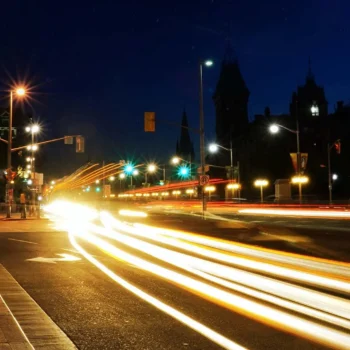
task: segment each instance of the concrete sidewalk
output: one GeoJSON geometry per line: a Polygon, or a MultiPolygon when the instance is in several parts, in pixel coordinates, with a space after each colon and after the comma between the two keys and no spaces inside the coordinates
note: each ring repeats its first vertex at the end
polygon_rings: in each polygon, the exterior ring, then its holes
{"type": "Polygon", "coordinates": [[[0,264],[0,350],[11,350],[44,349],[66,350],[77,349],[71,341],[65,334],[39,306],[17,282],[7,270],[0,264]]]}
{"type": "Polygon", "coordinates": [[[19,350],[34,349],[25,335],[14,316],[11,312],[1,295],[0,296],[0,350],[11,349],[15,350],[19,350]]]}

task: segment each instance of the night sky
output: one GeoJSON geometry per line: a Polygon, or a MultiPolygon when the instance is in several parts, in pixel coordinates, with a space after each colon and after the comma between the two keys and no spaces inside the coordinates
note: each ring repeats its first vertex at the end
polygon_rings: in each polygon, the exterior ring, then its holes
{"type": "MultiPolygon", "coordinates": [[[[214,140],[215,112],[211,97],[217,81],[230,27],[232,45],[238,58],[243,76],[251,93],[249,105],[249,116],[263,112],[265,106],[270,106],[272,114],[288,113],[291,95],[297,85],[304,83],[310,55],[317,83],[325,87],[330,113],[337,100],[350,101],[350,63],[349,26],[350,2],[345,0],[245,1],[212,0],[182,1],[106,1],[24,1],[17,0],[1,5],[1,80],[5,85],[10,79],[25,79],[34,86],[31,104],[34,112],[44,125],[42,138],[73,133],[82,133],[88,137],[89,147],[87,157],[114,160],[132,156],[139,160],[164,159],[173,154],[180,129],[157,123],[156,134],[144,134],[143,129],[143,111],[155,111],[158,120],[180,122],[183,109],[187,110],[190,126],[198,126],[198,58],[213,58],[215,66],[204,71],[204,89],[206,128],[206,139],[214,140]]],[[[55,158],[57,166],[64,161],[63,156],[55,158]]],[[[195,147],[199,139],[194,135],[195,147]]],[[[55,149],[62,149],[63,145],[56,145],[55,149]]]]}

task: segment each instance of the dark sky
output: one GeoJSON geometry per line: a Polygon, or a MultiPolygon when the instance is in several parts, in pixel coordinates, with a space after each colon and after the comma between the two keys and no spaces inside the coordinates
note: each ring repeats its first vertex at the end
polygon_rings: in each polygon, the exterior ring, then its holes
{"type": "MultiPolygon", "coordinates": [[[[156,134],[144,134],[143,129],[143,111],[156,111],[158,120],[180,121],[183,108],[187,109],[190,125],[196,127],[198,123],[198,59],[210,57],[215,60],[215,66],[204,71],[204,90],[206,125],[206,138],[211,141],[214,137],[214,108],[211,98],[219,74],[221,61],[225,51],[228,23],[231,23],[231,40],[250,93],[249,116],[262,112],[265,106],[269,105],[273,114],[287,112],[292,91],[305,80],[309,55],[317,83],[324,85],[331,112],[337,100],[350,101],[350,88],[349,1],[333,0],[260,1],[256,0],[234,1],[223,0],[171,1],[110,0],[90,1],[35,1],[15,0],[1,5],[1,79],[5,84],[9,77],[27,79],[35,85],[33,107],[45,127],[46,136],[57,136],[70,132],[87,134],[90,141],[88,154],[118,160],[126,154],[141,158],[156,158],[173,153],[180,129],[158,124],[156,134]]],[[[194,135],[196,146],[199,139],[194,135]]]]}

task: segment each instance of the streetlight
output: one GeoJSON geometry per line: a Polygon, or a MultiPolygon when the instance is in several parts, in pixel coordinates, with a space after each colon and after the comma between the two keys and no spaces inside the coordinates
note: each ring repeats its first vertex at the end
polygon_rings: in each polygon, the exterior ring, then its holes
{"type": "MultiPolygon", "coordinates": [[[[201,175],[204,176],[205,174],[205,150],[204,117],[203,94],[203,65],[209,67],[213,65],[213,60],[200,60],[199,63],[199,109],[200,125],[199,129],[200,133],[200,155],[201,171],[201,175]]],[[[206,207],[204,185],[202,187],[202,214],[204,218],[206,207]]]]}
{"type": "MultiPolygon", "coordinates": [[[[30,169],[32,170],[33,174],[33,187],[34,187],[32,191],[32,202],[35,209],[36,203],[36,195],[35,190],[39,187],[37,187],[35,178],[36,176],[34,157],[34,152],[38,150],[38,145],[34,144],[35,140],[35,134],[39,133],[40,132],[40,128],[39,124],[31,123],[31,125],[27,126],[25,130],[31,133],[31,145],[26,148],[30,151],[31,151],[31,156],[30,165],[31,163],[30,169]]],[[[40,215],[39,211],[37,215],[40,215]]]]}
{"type": "Polygon", "coordinates": [[[181,191],[179,190],[174,190],[172,193],[175,197],[177,200],[177,196],[181,194],[181,191]]]}
{"type": "Polygon", "coordinates": [[[260,187],[260,193],[261,199],[261,203],[263,203],[263,188],[267,186],[268,186],[268,181],[264,179],[259,179],[254,182],[255,187],[260,187]]]}
{"type": "Polygon", "coordinates": [[[220,148],[230,152],[230,176],[232,181],[233,173],[233,155],[232,142],[229,149],[223,146],[219,145],[215,143],[213,143],[209,145],[209,151],[212,153],[216,153],[219,149],[220,148]]]}
{"type": "Polygon", "coordinates": [[[181,159],[178,157],[176,156],[171,159],[171,163],[175,165],[179,164],[181,159]]]}
{"type": "Polygon", "coordinates": [[[113,182],[115,180],[115,176],[110,176],[109,179],[109,181],[113,182]]]}
{"type": "Polygon", "coordinates": [[[119,176],[119,189],[121,193],[122,189],[122,179],[123,181],[126,177],[126,174],[124,173],[120,173],[119,176]]]}
{"type": "Polygon", "coordinates": [[[211,195],[213,191],[214,193],[216,189],[215,186],[206,186],[205,188],[204,186],[204,191],[209,193],[209,202],[211,199],[211,195]]]}
{"type": "Polygon", "coordinates": [[[309,182],[309,178],[307,176],[303,176],[299,175],[300,176],[294,176],[292,179],[292,184],[298,184],[299,186],[299,194],[300,204],[302,204],[301,199],[302,201],[302,185],[307,184],[309,182]]]}
{"type": "Polygon", "coordinates": [[[333,174],[332,176],[332,180],[334,180],[334,181],[338,179],[338,175],[337,174],[333,174]]]}
{"type": "Polygon", "coordinates": [[[25,89],[22,87],[18,87],[10,90],[10,97],[9,114],[8,133],[8,137],[7,160],[7,174],[6,193],[5,193],[7,201],[7,212],[6,217],[9,218],[11,217],[11,204],[13,195],[13,190],[11,189],[12,171],[12,161],[11,157],[12,143],[12,132],[13,110],[13,96],[14,94],[19,97],[23,97],[26,93],[25,89]]]}
{"type": "MultiPolygon", "coordinates": [[[[300,148],[300,139],[299,135],[300,135],[298,118],[296,124],[296,130],[291,129],[279,124],[272,124],[269,129],[271,133],[278,133],[280,128],[282,128],[296,135],[297,149],[297,175],[300,176],[301,174],[301,167],[300,148]]],[[[302,193],[301,184],[299,184],[299,199],[300,205],[302,202],[302,193]]]]}
{"type": "Polygon", "coordinates": [[[194,189],[187,189],[186,191],[186,195],[187,193],[190,197],[191,200],[193,193],[194,195],[194,189]]]}
{"type": "Polygon", "coordinates": [[[148,173],[153,173],[157,170],[157,166],[154,164],[149,164],[146,169],[145,174],[145,187],[146,187],[148,183],[148,179],[147,177],[148,173]]]}
{"type": "Polygon", "coordinates": [[[226,186],[228,190],[232,190],[232,196],[233,198],[236,190],[240,190],[241,189],[241,185],[238,183],[231,183],[226,186]]]}

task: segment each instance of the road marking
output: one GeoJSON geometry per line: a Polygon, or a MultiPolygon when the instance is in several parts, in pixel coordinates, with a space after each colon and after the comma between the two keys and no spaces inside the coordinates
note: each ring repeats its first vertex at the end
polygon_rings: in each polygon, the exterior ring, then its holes
{"type": "Polygon", "coordinates": [[[81,260],[82,259],[68,254],[64,254],[55,254],[62,257],[60,258],[51,258],[39,257],[30,259],[26,259],[26,261],[38,262],[56,264],[57,260],[59,262],[68,262],[81,260]]]}
{"type": "Polygon", "coordinates": [[[14,241],[30,244],[34,244],[36,245],[39,243],[33,242],[22,240],[15,239],[11,238],[7,238],[9,239],[7,240],[14,241]]]}

